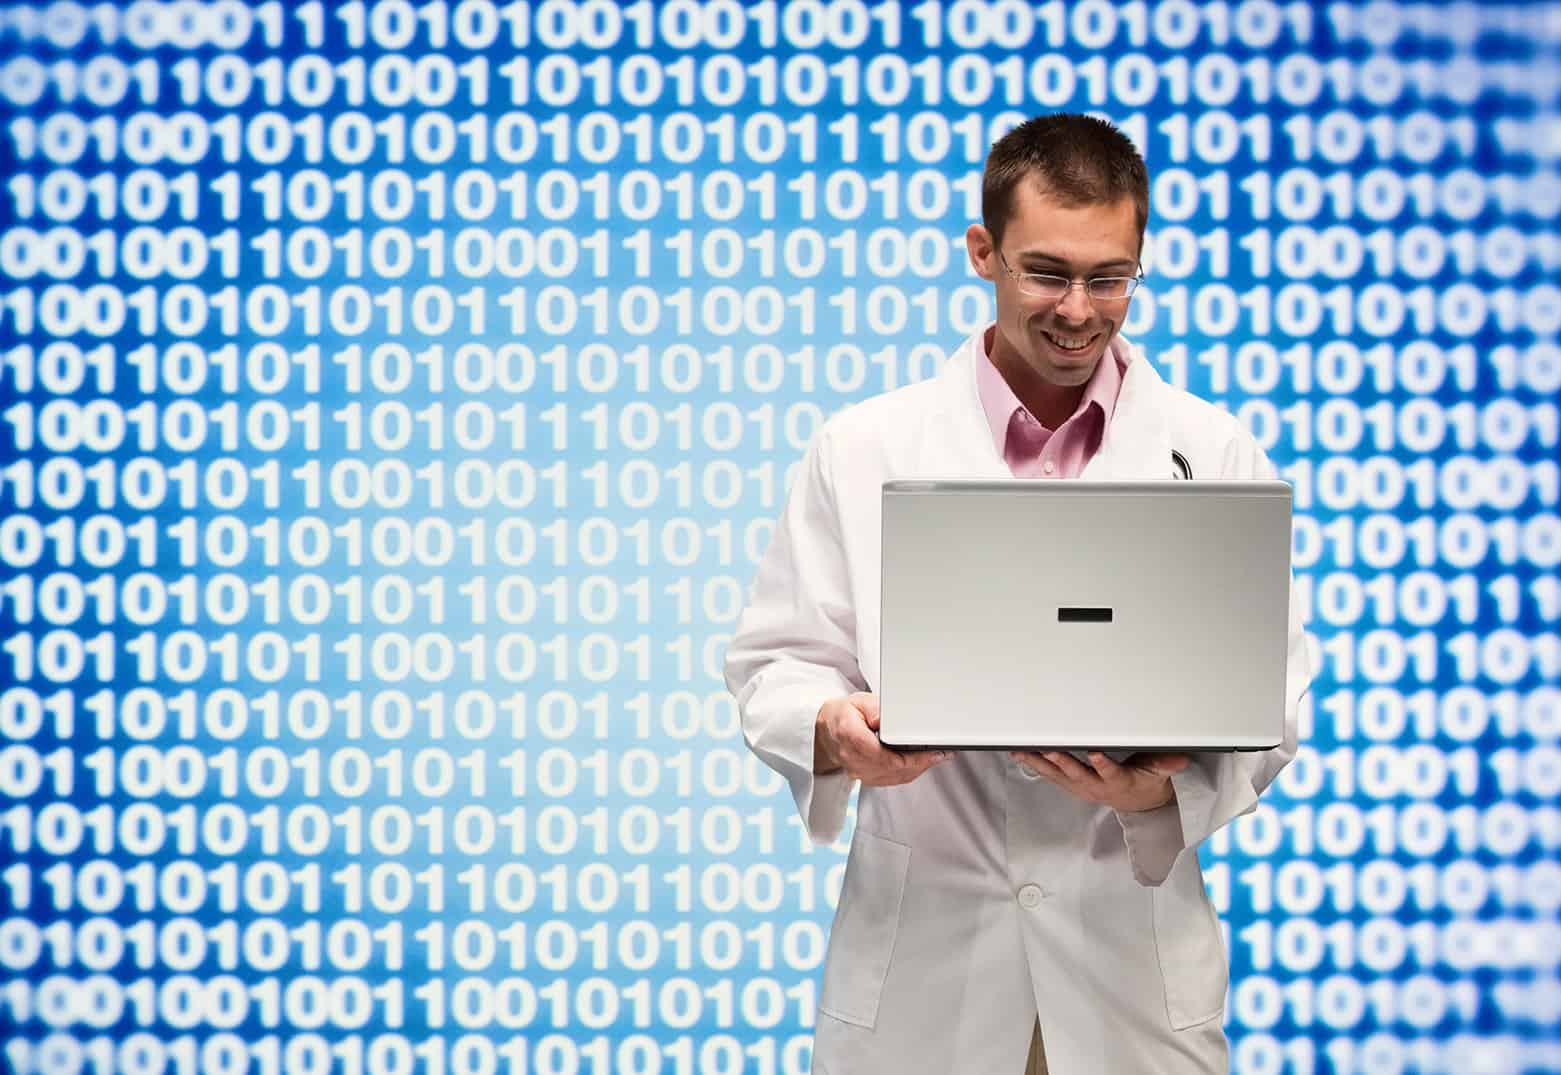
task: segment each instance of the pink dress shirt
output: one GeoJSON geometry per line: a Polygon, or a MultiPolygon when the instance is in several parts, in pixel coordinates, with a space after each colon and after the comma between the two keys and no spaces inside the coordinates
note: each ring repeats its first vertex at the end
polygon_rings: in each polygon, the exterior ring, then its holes
{"type": "Polygon", "coordinates": [[[977,389],[999,456],[1005,460],[1015,478],[1077,478],[1097,450],[1115,407],[1122,383],[1126,355],[1119,353],[1119,341],[1113,339],[1084,388],[1077,410],[1055,430],[1046,429],[1023,405],[988,356],[977,367],[977,389]]]}

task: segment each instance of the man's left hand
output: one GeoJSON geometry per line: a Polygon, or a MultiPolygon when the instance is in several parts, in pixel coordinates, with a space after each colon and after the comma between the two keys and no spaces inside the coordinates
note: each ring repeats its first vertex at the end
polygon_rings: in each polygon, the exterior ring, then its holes
{"type": "Polygon", "coordinates": [[[1118,764],[1101,752],[1090,752],[1088,766],[1065,751],[1049,752],[1011,752],[1012,758],[1031,771],[1083,799],[1108,806],[1120,812],[1140,812],[1163,806],[1175,798],[1170,776],[1190,765],[1190,757],[1179,753],[1138,753],[1118,764]]]}

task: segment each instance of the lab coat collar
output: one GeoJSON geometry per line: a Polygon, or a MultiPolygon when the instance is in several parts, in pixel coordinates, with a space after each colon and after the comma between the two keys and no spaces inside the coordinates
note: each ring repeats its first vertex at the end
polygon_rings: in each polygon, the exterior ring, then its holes
{"type": "MultiPolygon", "coordinates": [[[[1140,347],[1120,336],[1111,345],[1127,358],[1120,393],[1099,448],[1080,476],[1090,480],[1121,480],[1170,477],[1170,436],[1165,414],[1170,390],[1140,347]]],[[[948,360],[940,374],[947,434],[935,447],[930,442],[925,450],[937,456],[928,473],[947,473],[950,467],[957,468],[952,476],[984,478],[1012,478],[1011,471],[995,447],[977,387],[977,362],[984,361],[986,327],[967,338],[948,360]]]]}

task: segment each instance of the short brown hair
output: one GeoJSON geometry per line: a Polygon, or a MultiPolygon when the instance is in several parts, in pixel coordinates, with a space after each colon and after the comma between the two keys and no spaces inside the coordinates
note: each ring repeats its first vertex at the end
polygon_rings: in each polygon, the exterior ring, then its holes
{"type": "Polygon", "coordinates": [[[998,140],[990,150],[983,173],[982,196],[983,224],[998,243],[1011,214],[1014,189],[1027,177],[1033,176],[1053,195],[1070,206],[1108,204],[1125,197],[1132,199],[1141,242],[1148,219],[1149,193],[1147,166],[1130,139],[1108,121],[1077,113],[1061,113],[1028,119],[998,140]]]}

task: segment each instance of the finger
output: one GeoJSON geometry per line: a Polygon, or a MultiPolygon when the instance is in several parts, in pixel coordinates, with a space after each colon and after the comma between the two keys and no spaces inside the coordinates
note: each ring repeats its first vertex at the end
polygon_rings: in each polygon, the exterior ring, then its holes
{"type": "Polygon", "coordinates": [[[1160,784],[1169,778],[1152,768],[1131,764],[1119,764],[1104,754],[1092,751],[1090,759],[1101,779],[1103,787],[1107,794],[1130,792],[1146,783],[1160,784]]]}
{"type": "Polygon", "coordinates": [[[1100,776],[1091,768],[1078,761],[1071,754],[1060,752],[1046,752],[1045,758],[1049,761],[1069,779],[1084,786],[1098,786],[1101,782],[1100,776]]]}
{"type": "Polygon", "coordinates": [[[1102,780],[1109,785],[1117,786],[1131,779],[1131,775],[1125,768],[1114,761],[1103,752],[1090,752],[1088,756],[1091,765],[1102,780]]]}
{"type": "Polygon", "coordinates": [[[1032,752],[1011,752],[1011,756],[1020,764],[1038,775],[1054,781],[1062,781],[1066,779],[1059,769],[1048,761],[1043,754],[1032,752]]]}

